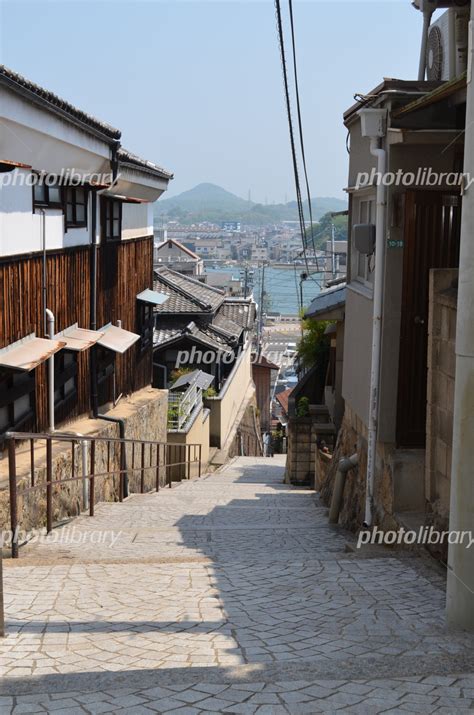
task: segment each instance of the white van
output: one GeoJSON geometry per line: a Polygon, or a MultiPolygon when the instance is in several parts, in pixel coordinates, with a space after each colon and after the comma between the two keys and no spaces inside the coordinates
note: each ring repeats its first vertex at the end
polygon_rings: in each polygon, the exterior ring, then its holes
{"type": "Polygon", "coordinates": [[[296,356],[297,348],[297,344],[294,342],[289,342],[286,347],[284,354],[284,357],[293,358],[296,356]]]}

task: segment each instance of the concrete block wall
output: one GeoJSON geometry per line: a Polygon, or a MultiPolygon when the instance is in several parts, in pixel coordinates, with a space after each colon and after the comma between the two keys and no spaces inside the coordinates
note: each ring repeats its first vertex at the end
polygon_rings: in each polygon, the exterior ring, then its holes
{"type": "Polygon", "coordinates": [[[457,307],[457,285],[458,271],[454,269],[433,269],[430,273],[429,295],[428,346],[427,419],[427,433],[425,475],[425,489],[430,515],[429,522],[439,528],[443,529],[448,527],[450,492],[455,374],[455,350],[457,307]]]}

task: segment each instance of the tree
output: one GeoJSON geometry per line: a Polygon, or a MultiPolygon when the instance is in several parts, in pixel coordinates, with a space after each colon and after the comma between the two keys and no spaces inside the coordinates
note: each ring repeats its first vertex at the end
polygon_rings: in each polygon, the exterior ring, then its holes
{"type": "Polygon", "coordinates": [[[303,334],[301,339],[298,344],[297,352],[300,363],[303,367],[310,368],[316,366],[316,371],[321,380],[321,384],[324,384],[329,356],[329,338],[325,333],[326,327],[332,323],[329,321],[319,321],[309,318],[302,320],[303,334]]]}
{"type": "Polygon", "coordinates": [[[312,234],[311,227],[306,228],[305,234],[307,247],[312,247],[312,237],[313,235],[316,250],[324,250],[326,247],[326,241],[331,241],[332,231],[332,226],[334,223],[335,231],[335,240],[340,241],[346,241],[348,232],[348,216],[343,215],[331,217],[331,213],[327,213],[321,217],[320,222],[312,224],[312,234]]]}

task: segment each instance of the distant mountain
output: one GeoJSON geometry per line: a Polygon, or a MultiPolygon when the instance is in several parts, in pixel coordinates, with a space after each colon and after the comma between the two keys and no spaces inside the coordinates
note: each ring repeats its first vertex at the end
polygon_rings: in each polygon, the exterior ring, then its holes
{"type": "Polygon", "coordinates": [[[241,198],[219,186],[211,183],[202,183],[189,190],[181,193],[177,196],[159,201],[156,207],[159,214],[168,213],[176,208],[192,212],[200,212],[221,210],[224,211],[243,211],[248,210],[252,207],[252,203],[241,198]]]}
{"type": "MultiPolygon", "coordinates": [[[[217,222],[224,221],[240,221],[244,223],[258,225],[273,223],[285,220],[298,220],[297,205],[295,201],[284,204],[263,205],[248,201],[212,183],[202,183],[191,189],[171,198],[159,200],[155,206],[155,215],[170,220],[178,220],[182,223],[187,224],[203,221],[217,222]]],[[[341,211],[347,209],[347,203],[343,200],[332,197],[316,197],[312,200],[313,220],[317,221],[325,214],[330,211],[341,211]]],[[[309,221],[309,213],[305,202],[305,216],[309,221]]]]}

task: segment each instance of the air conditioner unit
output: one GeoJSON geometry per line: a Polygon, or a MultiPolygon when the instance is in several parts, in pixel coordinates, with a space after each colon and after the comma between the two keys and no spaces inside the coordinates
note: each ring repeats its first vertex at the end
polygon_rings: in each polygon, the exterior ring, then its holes
{"type": "Polygon", "coordinates": [[[450,8],[431,25],[428,33],[426,63],[427,80],[447,81],[453,79],[463,73],[467,67],[468,35],[468,29],[469,15],[466,9],[458,8],[450,8]]]}

